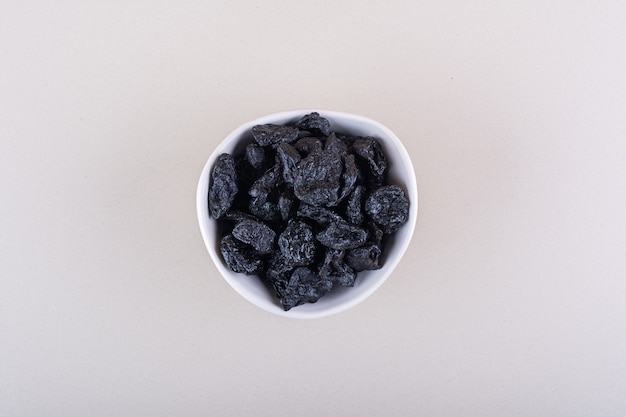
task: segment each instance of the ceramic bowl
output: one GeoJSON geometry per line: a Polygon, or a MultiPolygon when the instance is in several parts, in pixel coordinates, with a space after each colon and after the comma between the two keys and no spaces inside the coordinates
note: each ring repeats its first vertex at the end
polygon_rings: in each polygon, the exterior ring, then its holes
{"type": "Polygon", "coordinates": [[[414,170],[408,153],[401,140],[390,130],[377,121],[358,115],[320,109],[305,109],[275,113],[244,123],[227,136],[214,150],[208,159],[201,174],[197,189],[197,213],[202,237],[210,255],[218,270],[228,284],[244,298],[261,309],[281,316],[293,318],[318,318],[341,312],[357,305],[373,294],[390,276],[405,254],[411,240],[415,228],[418,209],[418,194],[414,170]],[[335,286],[332,291],[316,302],[297,306],[288,311],[284,311],[278,300],[269,288],[256,276],[232,272],[223,261],[219,248],[222,231],[217,221],[209,216],[207,199],[212,167],[221,153],[239,154],[251,140],[251,128],[258,124],[283,124],[296,121],[304,115],[315,111],[329,120],[333,131],[349,133],[353,135],[377,137],[388,160],[388,182],[402,187],[410,200],[409,216],[407,221],[397,232],[390,236],[379,259],[382,267],[377,270],[359,272],[354,287],[335,286]]]}

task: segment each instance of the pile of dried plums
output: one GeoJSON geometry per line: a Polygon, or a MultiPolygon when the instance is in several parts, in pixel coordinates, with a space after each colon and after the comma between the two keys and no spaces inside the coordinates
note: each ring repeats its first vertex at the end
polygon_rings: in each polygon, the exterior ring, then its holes
{"type": "Polygon", "coordinates": [[[334,285],[353,286],[359,271],[378,269],[385,236],[393,233],[406,222],[409,210],[409,201],[401,187],[386,183],[387,161],[380,144],[375,137],[362,137],[331,131],[330,121],[314,112],[304,116],[294,124],[279,125],[273,124],[256,125],[251,130],[252,139],[241,155],[221,154],[213,167],[208,198],[210,216],[222,222],[224,232],[220,242],[220,251],[227,266],[234,272],[257,275],[273,288],[284,310],[306,303],[313,303],[332,289],[334,285]]]}

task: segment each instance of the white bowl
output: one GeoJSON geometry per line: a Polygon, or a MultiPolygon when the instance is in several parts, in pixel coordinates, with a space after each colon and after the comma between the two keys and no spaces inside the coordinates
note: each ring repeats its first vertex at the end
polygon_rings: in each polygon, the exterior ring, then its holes
{"type": "Polygon", "coordinates": [[[217,268],[230,286],[247,300],[262,309],[278,315],[294,318],[319,318],[344,311],[358,304],[374,293],[387,279],[401,260],[407,249],[415,228],[418,204],[418,195],[415,174],[408,152],[395,134],[380,123],[362,116],[319,109],[306,109],[281,112],[268,115],[245,123],[236,129],[221,142],[210,156],[201,174],[197,190],[197,211],[200,229],[207,249],[217,268]],[[382,264],[381,269],[359,272],[354,287],[336,287],[316,302],[297,306],[288,311],[284,310],[269,288],[257,277],[233,272],[224,264],[219,248],[220,235],[217,221],[209,217],[207,200],[211,170],[218,156],[223,153],[237,154],[242,151],[250,140],[250,132],[253,125],[270,123],[282,124],[296,121],[304,115],[315,111],[330,121],[332,130],[363,136],[372,136],[378,139],[388,160],[388,182],[404,188],[410,203],[408,220],[397,232],[390,236],[379,259],[382,264]]]}

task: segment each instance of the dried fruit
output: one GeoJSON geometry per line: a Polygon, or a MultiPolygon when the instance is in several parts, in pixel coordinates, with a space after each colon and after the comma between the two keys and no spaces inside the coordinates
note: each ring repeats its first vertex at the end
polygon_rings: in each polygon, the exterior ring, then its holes
{"type": "Polygon", "coordinates": [[[355,140],[352,146],[354,153],[365,161],[368,168],[371,179],[375,183],[382,184],[387,168],[387,162],[381,146],[375,138],[371,137],[365,137],[363,138],[359,138],[355,140]]]}
{"type": "Polygon", "coordinates": [[[353,224],[359,225],[363,223],[364,219],[363,205],[363,201],[365,196],[365,187],[359,184],[350,195],[347,201],[346,212],[346,217],[349,222],[353,224]]]}
{"type": "Polygon", "coordinates": [[[409,206],[409,201],[404,192],[398,185],[388,185],[377,189],[366,199],[365,206],[365,211],[370,218],[387,234],[396,232],[402,224],[406,222],[408,218],[409,206]]]}
{"type": "Polygon", "coordinates": [[[344,262],[345,251],[328,248],[325,254],[324,260],[320,269],[319,274],[321,278],[335,282],[343,286],[349,287],[353,286],[357,276],[354,269],[352,268],[344,262]]]}
{"type": "Polygon", "coordinates": [[[303,222],[295,220],[291,220],[283,232],[279,235],[278,245],[283,256],[286,262],[296,266],[303,266],[311,264],[315,257],[316,250],[313,232],[310,226],[303,222]]]}
{"type": "Polygon", "coordinates": [[[325,246],[335,249],[348,249],[357,247],[365,243],[367,236],[367,231],[357,226],[349,224],[345,221],[332,223],[321,232],[316,235],[316,239],[325,246]]]}
{"type": "Polygon", "coordinates": [[[276,237],[276,233],[270,227],[259,221],[244,219],[237,223],[232,231],[232,235],[240,241],[249,244],[257,251],[262,254],[270,253],[273,250],[276,237]]]}
{"type": "Polygon", "coordinates": [[[248,275],[255,274],[261,272],[263,266],[263,262],[260,256],[254,252],[253,248],[238,240],[230,234],[228,234],[221,239],[220,246],[220,250],[223,258],[228,268],[237,273],[244,273],[248,275]]]}
{"type": "Polygon", "coordinates": [[[292,273],[282,292],[280,300],[285,312],[296,306],[306,303],[314,303],[331,290],[334,284],[331,281],[320,279],[318,275],[311,269],[307,267],[298,267],[292,273]]]}
{"type": "Polygon", "coordinates": [[[377,245],[373,244],[371,244],[364,246],[346,250],[345,262],[356,271],[359,272],[365,270],[372,270],[379,269],[381,266],[378,261],[381,251],[377,245]]]}
{"type": "Polygon", "coordinates": [[[328,136],[331,132],[330,127],[330,121],[320,116],[319,112],[313,112],[309,114],[304,116],[296,123],[296,127],[301,130],[310,131],[308,132],[320,134],[324,136],[328,136]]]}
{"type": "Polygon", "coordinates": [[[246,160],[250,163],[250,165],[256,169],[260,169],[263,165],[265,161],[265,152],[263,147],[255,143],[251,143],[246,146],[245,152],[245,156],[246,160]]]}
{"type": "Polygon", "coordinates": [[[341,179],[343,168],[343,163],[340,154],[334,151],[322,150],[324,151],[316,151],[310,154],[305,158],[301,160],[297,167],[293,182],[294,194],[302,201],[315,206],[333,206],[337,204],[339,199],[339,190],[341,186],[341,179]]]}
{"type": "Polygon", "coordinates": [[[228,154],[221,154],[217,159],[212,172],[211,181],[208,197],[209,210],[211,217],[218,219],[222,217],[231,207],[238,191],[237,181],[237,177],[234,158],[228,154]]]}
{"type": "Polygon", "coordinates": [[[287,142],[289,143],[295,141],[298,137],[299,132],[297,128],[286,126],[271,124],[265,124],[263,125],[258,125],[253,127],[251,132],[254,139],[260,146],[270,146],[275,148],[282,142],[287,142]]]}

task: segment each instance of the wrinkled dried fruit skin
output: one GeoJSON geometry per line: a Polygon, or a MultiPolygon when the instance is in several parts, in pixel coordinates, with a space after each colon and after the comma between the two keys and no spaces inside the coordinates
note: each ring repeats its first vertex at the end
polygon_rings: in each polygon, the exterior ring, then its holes
{"type": "Polygon", "coordinates": [[[367,241],[372,243],[376,245],[382,249],[383,247],[383,243],[384,232],[374,221],[370,221],[367,223],[368,237],[367,241]]]}
{"type": "Polygon", "coordinates": [[[280,165],[276,164],[265,172],[250,188],[248,191],[250,197],[249,210],[255,216],[266,221],[272,221],[277,220],[280,216],[277,202],[278,196],[275,201],[271,198],[275,190],[279,183],[281,175],[280,165]]]}
{"type": "Polygon", "coordinates": [[[296,123],[296,127],[301,130],[312,132],[310,133],[320,134],[324,136],[328,136],[331,132],[330,121],[320,116],[320,114],[316,112],[313,112],[309,114],[304,116],[296,123]]]}
{"type": "Polygon", "coordinates": [[[331,281],[320,279],[314,271],[307,267],[298,267],[293,271],[280,299],[280,301],[285,311],[287,311],[296,306],[306,303],[314,303],[331,290],[333,286],[331,281]]]}
{"type": "Polygon", "coordinates": [[[246,146],[245,152],[245,157],[251,166],[256,169],[260,169],[264,165],[265,159],[265,152],[263,147],[255,143],[251,143],[246,146]]]}
{"type": "Polygon", "coordinates": [[[347,250],[344,261],[356,271],[359,272],[365,270],[371,270],[380,269],[381,266],[378,260],[382,250],[375,244],[371,244],[347,250]]]}
{"type": "Polygon", "coordinates": [[[223,236],[220,242],[220,251],[228,268],[238,273],[256,274],[271,287],[285,311],[302,304],[315,302],[335,286],[353,287],[359,271],[381,268],[380,257],[387,234],[392,233],[407,220],[409,203],[401,187],[386,185],[387,160],[376,138],[353,136],[331,131],[329,121],[316,113],[310,113],[294,123],[284,126],[270,124],[254,126],[252,132],[253,139],[239,155],[221,155],[214,166],[209,189],[209,209],[211,217],[219,220],[223,236]]]}
{"type": "Polygon", "coordinates": [[[350,195],[347,201],[346,212],[346,217],[349,222],[356,225],[360,225],[364,222],[364,218],[363,205],[366,190],[364,186],[358,185],[350,195]]]}
{"type": "Polygon", "coordinates": [[[315,241],[311,227],[305,223],[297,220],[291,220],[285,230],[279,235],[278,245],[283,256],[287,263],[297,266],[303,266],[310,265],[314,260],[316,252],[315,241]]]}
{"type": "Polygon", "coordinates": [[[217,159],[212,172],[211,179],[211,183],[208,196],[209,212],[212,218],[219,219],[230,209],[237,194],[239,189],[237,183],[237,177],[234,158],[230,155],[226,154],[222,154],[217,159]]]}
{"type": "Polygon", "coordinates": [[[297,128],[286,126],[271,124],[266,124],[264,125],[257,125],[252,128],[252,135],[255,141],[261,146],[271,146],[275,148],[282,142],[291,143],[298,139],[299,132],[297,128]]]}
{"type": "Polygon", "coordinates": [[[289,188],[280,195],[278,202],[278,210],[281,218],[283,222],[288,221],[292,214],[294,203],[295,198],[289,188]]]}
{"type": "Polygon", "coordinates": [[[404,192],[398,185],[389,185],[379,188],[369,195],[365,203],[365,211],[370,218],[382,229],[384,233],[389,234],[396,232],[408,219],[409,205],[409,201],[404,192]]]}
{"type": "Polygon", "coordinates": [[[343,218],[338,214],[327,208],[314,206],[305,203],[301,203],[297,211],[297,216],[302,217],[310,218],[318,223],[323,226],[327,226],[332,223],[337,222],[343,222],[343,218]]]}
{"type": "Polygon", "coordinates": [[[314,151],[321,150],[323,149],[323,145],[319,138],[313,137],[304,137],[295,142],[293,146],[299,152],[302,157],[304,157],[314,151]]]}
{"type": "Polygon", "coordinates": [[[267,269],[265,272],[265,278],[273,287],[279,297],[282,297],[284,289],[295,266],[289,263],[285,258],[280,251],[275,251],[270,257],[267,269]]]}
{"type": "Polygon", "coordinates": [[[345,169],[342,175],[342,180],[343,184],[340,192],[339,201],[340,202],[346,198],[353,190],[357,180],[359,176],[359,171],[356,165],[354,155],[348,155],[343,158],[345,167],[345,169]]]}
{"type": "Polygon", "coordinates": [[[243,220],[249,220],[256,221],[257,219],[255,216],[239,210],[229,210],[222,218],[222,219],[234,222],[239,222],[243,220]]]}
{"type": "Polygon", "coordinates": [[[342,155],[347,155],[349,147],[347,143],[340,137],[333,132],[331,132],[326,139],[326,141],[324,149],[329,150],[333,150],[340,153],[342,155]]]}
{"type": "Polygon", "coordinates": [[[365,243],[367,236],[367,231],[357,226],[349,224],[346,222],[338,222],[336,223],[332,223],[321,232],[315,236],[317,240],[325,246],[335,249],[343,250],[357,247],[365,243]]]}
{"type": "Polygon", "coordinates": [[[247,275],[256,274],[262,270],[263,266],[263,262],[260,256],[254,252],[252,248],[236,239],[231,234],[222,237],[220,244],[220,251],[225,262],[229,269],[237,273],[243,273],[247,275]]]}
{"type": "Polygon", "coordinates": [[[371,176],[374,183],[382,184],[385,177],[387,166],[387,162],[380,143],[375,138],[369,137],[357,138],[352,145],[352,148],[355,154],[364,160],[367,164],[369,173],[371,176]]]}
{"type": "Polygon", "coordinates": [[[293,184],[294,176],[296,171],[296,167],[301,158],[300,154],[296,151],[294,147],[284,142],[277,147],[277,159],[278,157],[282,166],[282,177],[284,182],[288,184],[293,184]]]}
{"type": "Polygon", "coordinates": [[[353,269],[344,262],[345,251],[328,248],[325,254],[324,260],[319,271],[320,278],[335,282],[346,287],[352,287],[356,279],[357,275],[353,269]]]}
{"type": "Polygon", "coordinates": [[[270,227],[259,221],[244,219],[236,224],[231,234],[240,241],[250,245],[257,251],[262,254],[270,253],[274,248],[274,244],[276,237],[276,233],[270,227]]]}
{"type": "Polygon", "coordinates": [[[301,160],[297,167],[293,182],[294,190],[294,194],[303,202],[316,206],[333,206],[337,204],[339,199],[339,190],[341,186],[341,180],[343,168],[343,162],[339,153],[332,151],[323,150],[314,152],[310,154],[305,158],[301,160]]]}

